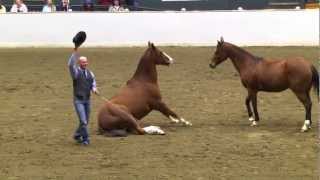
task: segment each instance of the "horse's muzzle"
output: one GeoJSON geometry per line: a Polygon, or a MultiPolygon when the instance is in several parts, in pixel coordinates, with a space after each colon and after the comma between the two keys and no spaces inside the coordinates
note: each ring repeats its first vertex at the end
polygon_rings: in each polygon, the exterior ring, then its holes
{"type": "Polygon", "coordinates": [[[209,65],[210,68],[214,69],[216,66],[217,65],[213,65],[211,62],[209,65]]]}

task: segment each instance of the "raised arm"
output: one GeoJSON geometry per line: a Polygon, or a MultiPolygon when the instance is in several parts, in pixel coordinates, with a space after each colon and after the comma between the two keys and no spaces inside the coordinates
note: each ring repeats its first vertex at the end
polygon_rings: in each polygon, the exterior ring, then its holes
{"type": "Polygon", "coordinates": [[[68,64],[68,65],[71,77],[74,79],[77,77],[78,73],[77,61],[79,57],[77,50],[76,48],[69,59],[68,64]]]}

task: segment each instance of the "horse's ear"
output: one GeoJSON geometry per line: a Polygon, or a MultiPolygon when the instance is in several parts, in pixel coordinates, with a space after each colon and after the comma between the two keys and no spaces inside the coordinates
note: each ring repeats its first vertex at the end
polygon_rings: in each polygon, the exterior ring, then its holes
{"type": "Polygon", "coordinates": [[[150,47],[153,49],[155,49],[154,43],[150,43],[150,47]]]}
{"type": "Polygon", "coordinates": [[[155,47],[153,43],[149,41],[148,42],[148,46],[150,49],[150,47],[154,49],[155,47]]]}
{"type": "Polygon", "coordinates": [[[224,42],[224,40],[222,36],[221,35],[220,42],[222,45],[224,42]]]}

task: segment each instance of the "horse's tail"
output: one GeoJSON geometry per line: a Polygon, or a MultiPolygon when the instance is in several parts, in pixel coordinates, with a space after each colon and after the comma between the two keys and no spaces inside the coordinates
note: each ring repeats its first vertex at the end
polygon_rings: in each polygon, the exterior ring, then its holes
{"type": "Polygon", "coordinates": [[[317,95],[318,99],[319,102],[319,74],[315,66],[312,65],[311,67],[312,75],[312,84],[317,95]]]}

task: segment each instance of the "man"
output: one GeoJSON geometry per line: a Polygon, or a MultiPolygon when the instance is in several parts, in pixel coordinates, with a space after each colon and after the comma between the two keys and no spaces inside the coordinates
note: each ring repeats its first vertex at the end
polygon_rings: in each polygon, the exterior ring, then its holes
{"type": "Polygon", "coordinates": [[[58,7],[57,8],[58,11],[65,11],[68,12],[73,10],[71,9],[69,0],[61,0],[61,1],[58,7]]]}
{"type": "Polygon", "coordinates": [[[79,119],[79,126],[75,132],[73,138],[79,143],[85,145],[89,145],[90,141],[89,140],[88,125],[90,113],[90,99],[91,91],[96,94],[100,94],[98,92],[94,75],[87,67],[89,63],[87,57],[83,56],[79,57],[78,50],[79,46],[75,45],[74,51],[69,60],[68,64],[73,83],[74,106],[79,119]],[[80,65],[77,65],[77,61],[78,63],[80,65]]]}
{"type": "Polygon", "coordinates": [[[18,13],[23,12],[21,13],[26,13],[28,12],[28,8],[27,7],[23,2],[23,0],[15,0],[15,2],[12,6],[10,12],[18,13]]]}
{"type": "Polygon", "coordinates": [[[2,13],[6,13],[6,8],[3,4],[1,0],[0,1],[0,15],[2,13]]]}

